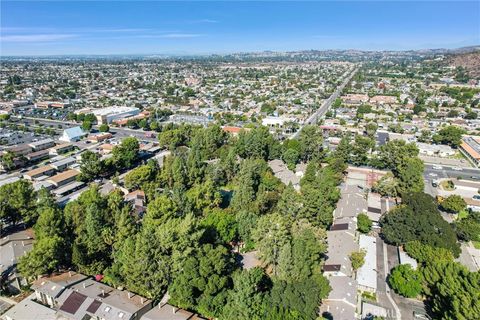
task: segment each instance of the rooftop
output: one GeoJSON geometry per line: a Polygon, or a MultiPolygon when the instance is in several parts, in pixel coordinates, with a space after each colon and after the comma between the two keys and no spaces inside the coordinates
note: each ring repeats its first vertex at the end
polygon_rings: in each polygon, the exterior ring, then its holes
{"type": "Polygon", "coordinates": [[[76,170],[72,169],[65,171],[56,175],[51,177],[49,180],[50,181],[54,183],[57,183],[68,179],[78,175],[80,173],[76,170]]]}
{"type": "Polygon", "coordinates": [[[377,271],[376,273],[377,263],[376,241],[375,237],[363,235],[360,235],[359,242],[359,246],[361,250],[365,250],[366,254],[365,258],[365,262],[361,268],[357,272],[357,281],[360,286],[367,287],[376,291],[377,285],[377,271]]]}
{"type": "Polygon", "coordinates": [[[135,107],[117,106],[113,106],[111,107],[107,107],[99,109],[93,109],[92,112],[95,116],[102,116],[118,114],[124,113],[126,112],[139,111],[139,109],[135,107]]]}

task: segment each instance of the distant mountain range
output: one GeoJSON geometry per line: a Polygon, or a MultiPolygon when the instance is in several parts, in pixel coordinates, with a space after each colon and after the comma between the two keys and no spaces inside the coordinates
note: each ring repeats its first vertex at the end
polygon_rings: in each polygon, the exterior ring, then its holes
{"type": "Polygon", "coordinates": [[[250,52],[243,52],[224,54],[205,54],[201,55],[183,54],[125,54],[105,55],[101,54],[97,55],[63,55],[41,56],[6,56],[0,57],[1,60],[58,60],[58,59],[75,61],[78,60],[96,60],[113,59],[118,60],[157,59],[212,59],[216,60],[229,59],[241,60],[255,58],[279,58],[283,59],[287,58],[321,58],[325,59],[340,58],[361,59],[360,57],[367,58],[398,57],[411,57],[413,56],[422,57],[434,55],[447,55],[464,54],[480,52],[480,45],[450,49],[440,48],[432,49],[410,50],[399,51],[391,50],[359,50],[355,49],[341,50],[307,50],[282,52],[272,51],[250,52]]]}

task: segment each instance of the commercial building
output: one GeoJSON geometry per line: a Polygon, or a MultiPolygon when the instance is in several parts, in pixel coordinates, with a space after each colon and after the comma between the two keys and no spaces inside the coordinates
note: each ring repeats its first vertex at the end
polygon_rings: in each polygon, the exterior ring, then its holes
{"type": "Polygon", "coordinates": [[[60,141],[69,142],[73,142],[78,141],[87,135],[79,126],[74,127],[64,130],[62,135],[59,139],[60,141]]]}
{"type": "Polygon", "coordinates": [[[135,107],[117,106],[109,107],[98,109],[92,110],[92,113],[96,116],[98,124],[110,124],[112,121],[134,116],[140,114],[140,109],[135,107]]]}
{"type": "Polygon", "coordinates": [[[93,143],[96,143],[101,142],[108,139],[112,138],[112,134],[107,132],[108,133],[103,133],[92,135],[90,135],[87,139],[87,141],[89,141],[93,143]]]}
{"type": "Polygon", "coordinates": [[[477,167],[479,167],[480,163],[480,138],[478,137],[465,137],[462,142],[460,146],[460,151],[466,156],[469,161],[477,167]]]}

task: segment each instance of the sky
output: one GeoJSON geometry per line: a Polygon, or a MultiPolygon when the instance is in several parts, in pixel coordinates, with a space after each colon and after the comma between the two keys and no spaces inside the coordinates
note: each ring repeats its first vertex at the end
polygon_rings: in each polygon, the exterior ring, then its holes
{"type": "Polygon", "coordinates": [[[0,5],[1,13],[0,28],[0,56],[102,54],[174,54],[181,55],[265,51],[288,51],[318,49],[403,50],[433,48],[454,48],[480,44],[480,1],[373,1],[369,2],[363,1],[264,1],[260,2],[244,1],[196,1],[192,2],[182,1],[169,2],[158,1],[15,1],[1,0],[0,5]]]}

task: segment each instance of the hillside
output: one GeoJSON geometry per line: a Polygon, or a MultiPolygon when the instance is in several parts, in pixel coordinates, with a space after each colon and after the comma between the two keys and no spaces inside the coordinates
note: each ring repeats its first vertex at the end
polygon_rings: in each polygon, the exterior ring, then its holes
{"type": "Polygon", "coordinates": [[[468,53],[456,54],[451,56],[448,60],[448,64],[456,67],[460,67],[464,68],[470,77],[476,78],[480,78],[480,50],[476,50],[478,51],[468,53]]]}

